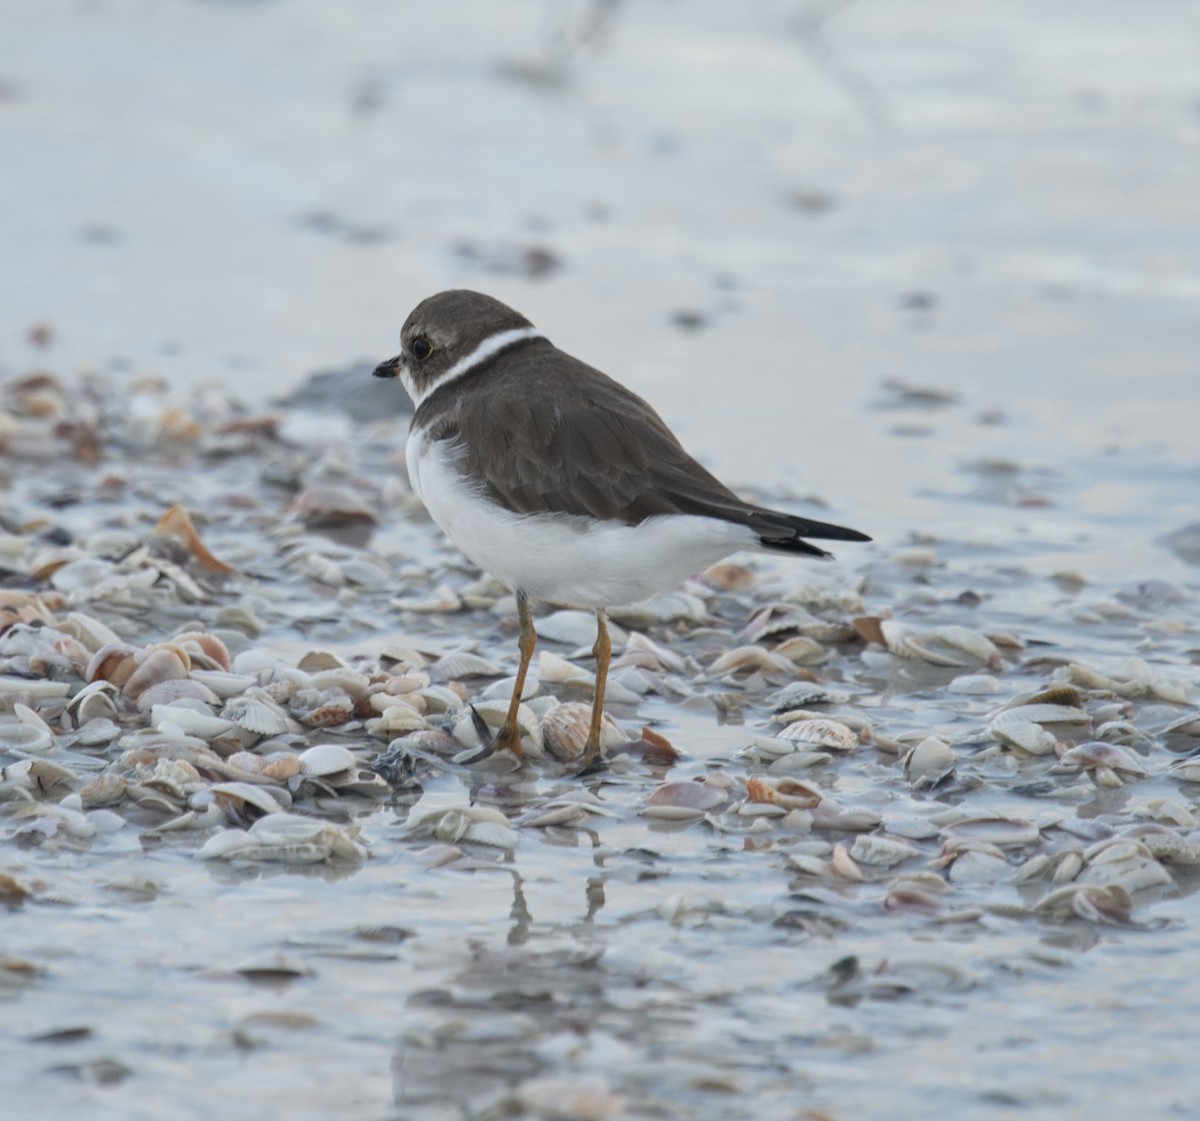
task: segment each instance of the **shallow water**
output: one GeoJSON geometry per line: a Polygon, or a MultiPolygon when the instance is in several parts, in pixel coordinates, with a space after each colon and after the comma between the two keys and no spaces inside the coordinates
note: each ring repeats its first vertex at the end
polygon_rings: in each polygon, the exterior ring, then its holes
{"type": "MultiPolygon", "coordinates": [[[[512,301],[569,349],[644,391],[696,452],[734,485],[872,532],[876,546],[840,549],[838,567],[760,562],[747,592],[704,591],[705,624],[651,623],[650,637],[697,663],[677,680],[694,692],[611,707],[632,737],[649,722],[685,754],[669,774],[633,760],[588,783],[549,765],[523,785],[447,766],[419,773],[425,800],[492,801],[509,812],[591,788],[609,812],[578,827],[521,827],[514,852],[467,843],[442,867],[404,826],[417,791],[325,812],[361,827],[366,862],[310,866],[196,860],[208,833],[153,834],[164,815],[118,803],[123,827],[87,839],[29,834],[0,802],[0,871],[18,882],[0,942],[0,1091],[14,1116],[125,1118],[795,1117],[1188,1116],[1200,1110],[1190,1042],[1199,1023],[1197,867],[1177,863],[1112,923],[1031,910],[1056,884],[1014,879],[1025,857],[1089,846],[1055,821],[1128,832],[1155,798],[1196,811],[1196,787],[1167,773],[1200,743],[1166,727],[1197,709],[1196,566],[1161,541],[1197,515],[1200,324],[1195,7],[1001,5],[852,5],[824,25],[833,56],[789,31],[807,8],[629,5],[557,69],[555,34],[585,26],[585,7],[467,5],[437,11],[385,4],[197,3],[169,10],[60,2],[16,12],[0,107],[1,237],[19,267],[1,275],[0,361],[11,376],[49,369],[58,403],[40,418],[5,388],[6,586],[37,592],[31,561],[45,545],[118,530],[140,541],[176,501],[195,511],[206,546],[240,573],[187,602],[161,580],[151,607],[59,584],[67,600],[141,645],[194,622],[292,666],[314,648],[370,670],[390,642],[438,655],[468,643],[512,672],[511,608],[485,589],[476,608],[438,615],[404,611],[391,601],[476,580],[408,501],[398,457],[404,421],[350,422],[327,397],[317,411],[272,407],[287,442],[219,435],[241,398],[255,417],[315,369],[388,355],[407,307],[436,288],[467,283],[512,301]],[[959,756],[953,780],[912,791],[894,752],[867,744],[798,775],[849,806],[909,814],[1006,815],[1040,827],[994,879],[973,883],[936,864],[942,837],[913,841],[920,855],[857,882],[799,871],[790,858],[809,842],[853,845],[851,831],[729,830],[752,766],[735,754],[764,733],[779,684],[701,674],[759,607],[818,586],[863,602],[819,609],[823,620],[889,614],[922,630],[951,624],[1012,635],[990,695],[950,688],[982,667],[935,667],[855,642],[833,643],[815,675],[852,696],[819,712],[865,719],[882,738],[942,736],[959,756]],[[1129,701],[1144,776],[1111,789],[980,736],[1000,704],[1053,683],[1071,661],[1120,677],[1141,657],[1185,696],[1129,701]],[[379,516],[357,561],[378,562],[387,583],[329,583],[346,559],[288,508],[307,487],[347,487],[379,516]],[[739,797],[711,822],[658,822],[639,813],[655,786],[718,771],[731,774],[739,797]],[[52,422],[85,415],[94,391],[103,439],[95,465],[52,422]],[[942,880],[937,909],[884,907],[888,892],[920,873],[942,880]],[[261,634],[240,633],[221,610],[241,605],[258,615],[261,634]],[[543,277],[526,276],[531,246],[562,260],[543,277]],[[55,329],[49,349],[24,342],[35,321],[55,329]]],[[[305,733],[372,756],[387,744],[354,726],[305,733]]]]}

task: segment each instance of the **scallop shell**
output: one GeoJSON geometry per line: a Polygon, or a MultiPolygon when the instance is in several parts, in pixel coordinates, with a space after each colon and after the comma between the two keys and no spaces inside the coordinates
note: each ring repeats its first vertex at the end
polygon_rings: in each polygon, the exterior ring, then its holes
{"type": "Polygon", "coordinates": [[[283,708],[274,701],[259,688],[254,688],[239,696],[231,699],[221,712],[221,716],[250,731],[263,735],[274,735],[293,730],[295,726],[283,708]]]}
{"type": "MultiPolygon", "coordinates": [[[[580,702],[567,702],[556,705],[540,719],[545,748],[554,758],[565,761],[575,760],[582,756],[590,730],[592,705],[580,702]]],[[[601,755],[627,742],[627,738],[608,713],[603,713],[600,728],[601,755]]]]}
{"type": "Polygon", "coordinates": [[[814,704],[831,704],[844,703],[850,699],[848,693],[828,689],[820,684],[805,682],[797,682],[785,688],[772,699],[771,706],[772,712],[777,714],[797,709],[802,709],[814,704]]]}
{"type": "Polygon", "coordinates": [[[311,707],[298,703],[301,699],[298,694],[290,707],[300,722],[309,727],[320,728],[331,727],[344,724],[353,718],[355,709],[355,701],[351,696],[334,694],[330,691],[321,702],[311,707]]]}
{"type": "Polygon", "coordinates": [[[84,809],[116,804],[125,798],[130,781],[124,776],[110,772],[92,778],[78,793],[84,809]]]}
{"type": "Polygon", "coordinates": [[[780,738],[784,739],[807,748],[818,748],[823,747],[842,752],[850,752],[856,750],[859,745],[859,738],[848,726],[840,722],[822,718],[798,720],[787,725],[780,733],[780,738]]]}
{"type": "Polygon", "coordinates": [[[185,698],[202,702],[206,705],[216,705],[221,702],[216,693],[201,681],[191,678],[181,678],[161,682],[144,689],[137,698],[136,705],[139,711],[145,713],[151,712],[155,706],[168,705],[185,698]]]}
{"type": "Polygon", "coordinates": [[[493,661],[468,651],[455,651],[440,658],[430,669],[431,676],[442,681],[473,677],[496,677],[502,675],[503,668],[493,661]]]}

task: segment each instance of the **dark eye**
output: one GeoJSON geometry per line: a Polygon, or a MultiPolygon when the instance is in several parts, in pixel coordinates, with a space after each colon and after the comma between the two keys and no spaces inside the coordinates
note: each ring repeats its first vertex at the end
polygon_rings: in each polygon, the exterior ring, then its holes
{"type": "Polygon", "coordinates": [[[425,336],[418,336],[411,341],[410,348],[417,360],[422,361],[426,359],[433,352],[434,348],[431,342],[425,336]]]}

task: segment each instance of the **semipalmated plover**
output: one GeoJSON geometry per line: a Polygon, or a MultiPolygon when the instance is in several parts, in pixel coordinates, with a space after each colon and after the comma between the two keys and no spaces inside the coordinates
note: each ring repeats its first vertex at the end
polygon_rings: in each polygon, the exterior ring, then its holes
{"type": "Polygon", "coordinates": [[[556,348],[527,318],[486,294],[452,289],[423,300],[401,328],[401,353],[375,367],[375,377],[399,377],[416,406],[405,450],[411,485],[437,523],[466,556],[515,592],[520,624],[520,662],[506,719],[489,750],[507,748],[522,757],[516,713],[536,640],[529,602],[534,599],[595,610],[597,621],[595,692],[584,764],[598,762],[605,683],[611,649],[605,609],[643,601],[738,550],[772,550],[819,558],[830,555],[803,538],[870,541],[858,531],[756,506],[740,499],[687,453],[650,404],[601,372],[556,348]]]}

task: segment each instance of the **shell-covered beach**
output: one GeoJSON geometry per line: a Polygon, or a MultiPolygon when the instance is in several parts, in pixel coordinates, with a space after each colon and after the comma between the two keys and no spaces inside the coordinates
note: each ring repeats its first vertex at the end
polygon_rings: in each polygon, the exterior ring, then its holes
{"type": "Polygon", "coordinates": [[[1189,1041],[1199,1019],[1200,865],[1200,459],[1200,247],[1195,5],[1102,4],[1045,15],[1037,5],[748,5],[460,5],[442,12],[278,1],[151,7],[57,3],[14,17],[22,50],[0,69],[8,269],[0,339],[0,1088],[14,1116],[126,1118],[873,1118],[1188,1115],[1200,1108],[1189,1041]],[[578,774],[594,669],[591,616],[545,604],[520,720],[528,759],[474,762],[478,719],[498,725],[516,672],[516,601],[449,546],[410,491],[402,454],[410,409],[399,386],[370,379],[412,303],[450,285],[489,290],[527,313],[555,342],[647,395],[695,454],[744,495],[873,534],[825,563],[737,555],[646,604],[614,611],[606,770],[578,774]]]}

